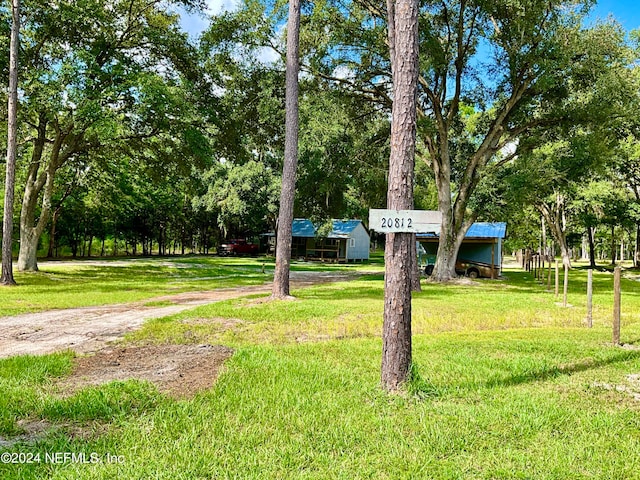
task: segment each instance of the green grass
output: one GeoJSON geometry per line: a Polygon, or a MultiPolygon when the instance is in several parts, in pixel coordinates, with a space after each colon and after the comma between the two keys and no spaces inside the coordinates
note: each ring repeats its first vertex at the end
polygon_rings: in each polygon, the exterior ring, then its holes
{"type": "MultiPolygon", "coordinates": [[[[611,346],[612,275],[600,271],[595,274],[594,329],[584,327],[586,271],[575,269],[571,274],[568,308],[558,305],[555,296],[522,271],[506,271],[507,280],[479,282],[475,285],[438,285],[426,283],[413,300],[414,330],[412,379],[403,395],[387,395],[379,389],[382,276],[377,274],[352,282],[295,290],[297,300],[265,303],[253,298],[222,302],[149,323],[129,340],[137,342],[217,342],[237,348],[214,387],[189,400],[171,400],[146,383],[128,381],[87,388],[67,397],[58,395],[51,380],[68,374],[73,354],[67,353],[38,357],[18,357],[0,361],[0,434],[11,436],[19,432],[19,419],[45,420],[58,427],[36,442],[11,445],[7,451],[26,453],[67,452],[122,456],[123,462],[12,465],[0,464],[0,478],[106,479],[287,478],[568,479],[640,479],[640,402],[640,383],[629,375],[640,373],[640,350],[611,346]],[[94,432],[89,435],[74,435],[79,430],[94,432]]],[[[623,342],[633,345],[640,343],[640,284],[623,280],[623,342]]]]}
{"type": "MultiPolygon", "coordinates": [[[[282,302],[263,302],[256,296],[219,302],[183,312],[174,316],[150,321],[129,338],[133,340],[161,342],[218,342],[236,346],[260,343],[282,343],[379,336],[381,331],[384,288],[381,275],[369,275],[353,282],[318,286],[292,291],[298,300],[282,302]]],[[[585,324],[586,312],[586,270],[576,269],[570,272],[568,307],[562,307],[562,291],[558,298],[543,285],[535,281],[530,273],[514,270],[505,271],[505,281],[481,280],[471,285],[442,285],[422,281],[422,292],[413,294],[413,334],[434,334],[442,332],[558,327],[579,328],[585,324]]],[[[604,328],[611,323],[613,304],[613,276],[607,272],[597,272],[594,276],[593,323],[596,328],[604,328]]],[[[640,284],[634,280],[622,279],[623,295],[622,326],[640,322],[640,284]]]]}
{"type": "MultiPolygon", "coordinates": [[[[19,287],[0,287],[0,317],[52,309],[91,306],[139,301],[159,296],[188,291],[207,290],[262,284],[271,280],[273,275],[273,259],[244,257],[234,258],[222,258],[210,256],[193,257],[176,257],[127,260],[101,260],[107,264],[96,266],[90,262],[79,260],[70,265],[57,262],[40,262],[40,272],[14,274],[19,287]]],[[[351,265],[325,265],[314,263],[294,262],[294,270],[332,270],[357,272],[367,268],[382,268],[365,264],[351,265]]]]}
{"type": "Polygon", "coordinates": [[[638,404],[623,393],[598,387],[596,381],[624,385],[626,373],[640,369],[640,354],[603,345],[596,332],[584,330],[539,330],[447,334],[416,337],[413,351],[420,375],[413,395],[387,396],[378,389],[380,342],[374,338],[299,345],[246,347],[238,350],[214,388],[190,401],[176,402],[162,397],[146,384],[116,383],[86,390],[66,400],[46,399],[34,403],[32,415],[58,422],[109,421],[110,433],[91,439],[69,439],[62,430],[33,445],[15,445],[9,451],[39,453],[62,451],[122,455],[124,464],[3,465],[7,478],[161,478],[165,479],[219,478],[640,478],[640,420],[638,404]]]}

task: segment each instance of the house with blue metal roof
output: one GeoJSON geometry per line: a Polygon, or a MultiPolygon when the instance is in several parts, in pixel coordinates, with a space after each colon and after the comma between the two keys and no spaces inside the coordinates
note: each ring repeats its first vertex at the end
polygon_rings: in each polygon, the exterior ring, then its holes
{"type": "MultiPolygon", "coordinates": [[[[502,250],[503,241],[506,236],[506,222],[475,222],[468,230],[461,245],[458,255],[456,268],[464,272],[474,272],[481,276],[484,271],[482,267],[486,267],[493,278],[500,275],[503,255],[502,250]]],[[[434,258],[437,253],[439,237],[439,232],[434,233],[418,234],[417,239],[425,248],[428,258],[434,258]]]]}
{"type": "Polygon", "coordinates": [[[314,259],[334,261],[360,261],[369,259],[370,235],[361,220],[339,220],[335,219],[331,221],[332,230],[327,234],[321,236],[318,232],[318,227],[308,219],[294,219],[292,225],[292,257],[297,258],[314,259]]]}

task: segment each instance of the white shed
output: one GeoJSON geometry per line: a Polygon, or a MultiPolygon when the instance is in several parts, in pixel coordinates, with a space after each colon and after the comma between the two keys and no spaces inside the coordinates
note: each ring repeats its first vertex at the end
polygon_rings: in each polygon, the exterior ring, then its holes
{"type": "Polygon", "coordinates": [[[332,231],[324,237],[317,236],[318,229],[309,219],[294,219],[292,226],[292,235],[293,239],[292,250],[292,255],[305,258],[338,261],[360,261],[369,259],[370,235],[360,220],[332,220],[332,231]]]}

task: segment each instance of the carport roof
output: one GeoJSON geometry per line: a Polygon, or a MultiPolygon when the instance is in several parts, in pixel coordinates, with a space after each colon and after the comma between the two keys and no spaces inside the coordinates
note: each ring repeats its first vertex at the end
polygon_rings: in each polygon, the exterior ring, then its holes
{"type": "MultiPolygon", "coordinates": [[[[506,234],[506,222],[476,222],[469,228],[464,238],[505,238],[506,234]]],[[[425,234],[418,234],[418,238],[436,238],[440,235],[433,233],[429,233],[425,234]]]]}

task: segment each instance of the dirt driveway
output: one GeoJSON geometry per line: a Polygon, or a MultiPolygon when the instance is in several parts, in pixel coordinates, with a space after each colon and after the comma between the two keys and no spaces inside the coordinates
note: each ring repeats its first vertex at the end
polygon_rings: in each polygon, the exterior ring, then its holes
{"type": "MultiPolygon", "coordinates": [[[[55,387],[61,395],[69,395],[89,385],[97,385],[116,380],[134,379],[154,383],[161,392],[176,398],[188,398],[213,385],[226,359],[234,353],[232,349],[222,345],[159,345],[125,346],[110,343],[123,337],[125,333],[137,329],[145,320],[167,316],[201,305],[253,294],[270,294],[271,284],[264,285],[196,292],[158,297],[135,303],[57,310],[0,318],[0,358],[26,354],[40,355],[67,349],[83,354],[75,358],[72,373],[55,381],[55,387]]],[[[294,289],[316,284],[350,280],[360,276],[350,273],[334,272],[291,272],[291,284],[294,289]]],[[[0,437],[0,447],[12,445],[19,441],[35,441],[54,427],[47,422],[26,420],[18,426],[25,433],[11,439],[0,437]]]]}
{"type": "MultiPolygon", "coordinates": [[[[0,318],[0,358],[26,354],[45,354],[67,349],[82,353],[94,352],[103,348],[109,343],[122,337],[126,333],[138,328],[145,320],[167,316],[201,305],[258,293],[267,294],[271,292],[271,284],[264,285],[188,293],[158,297],[135,303],[55,310],[0,318]],[[171,304],[160,306],[149,305],[159,302],[171,304]]],[[[319,283],[341,281],[353,279],[356,275],[336,272],[291,272],[292,287],[298,288],[319,283]]]]}

